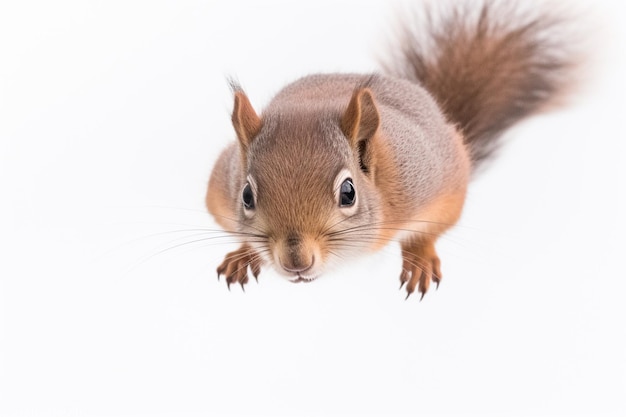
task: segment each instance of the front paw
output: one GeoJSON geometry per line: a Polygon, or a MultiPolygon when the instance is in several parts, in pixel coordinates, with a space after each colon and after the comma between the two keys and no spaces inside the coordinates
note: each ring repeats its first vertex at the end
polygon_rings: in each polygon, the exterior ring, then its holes
{"type": "Polygon", "coordinates": [[[429,288],[431,280],[435,283],[438,288],[442,275],[440,269],[440,261],[436,253],[434,246],[434,242],[422,242],[418,243],[408,243],[402,245],[402,253],[403,261],[402,272],[400,276],[401,288],[406,284],[407,298],[417,289],[421,294],[420,300],[422,299],[429,288]]]}
{"type": "Polygon", "coordinates": [[[226,281],[229,291],[231,283],[239,283],[245,292],[244,286],[248,281],[248,268],[249,266],[255,279],[257,279],[260,272],[261,262],[260,256],[248,245],[244,245],[240,248],[227,254],[221,265],[217,268],[218,280],[222,274],[226,276],[226,281]]]}

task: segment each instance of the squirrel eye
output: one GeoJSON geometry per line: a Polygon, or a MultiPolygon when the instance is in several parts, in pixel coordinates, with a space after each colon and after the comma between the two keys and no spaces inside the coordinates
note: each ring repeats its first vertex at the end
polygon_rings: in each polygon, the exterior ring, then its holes
{"type": "Polygon", "coordinates": [[[249,183],[246,183],[242,193],[242,197],[243,205],[246,210],[253,210],[255,207],[254,196],[252,190],[252,189],[249,183]]]}
{"type": "Polygon", "coordinates": [[[340,190],[340,207],[348,207],[354,205],[356,197],[356,192],[351,178],[346,178],[341,185],[340,190]]]}

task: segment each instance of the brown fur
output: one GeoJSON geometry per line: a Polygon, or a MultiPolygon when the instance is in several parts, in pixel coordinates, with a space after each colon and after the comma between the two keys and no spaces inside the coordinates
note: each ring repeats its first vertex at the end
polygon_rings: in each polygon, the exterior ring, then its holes
{"type": "Polygon", "coordinates": [[[262,126],[261,120],[254,110],[247,96],[241,91],[234,92],[234,103],[232,117],[233,126],[241,143],[246,150],[248,148],[252,140],[259,132],[262,126]]]}
{"type": "Polygon", "coordinates": [[[372,92],[366,88],[355,90],[355,91],[341,120],[341,126],[342,130],[348,139],[350,139],[352,147],[358,150],[359,146],[359,142],[370,139],[376,132],[380,124],[380,117],[372,96],[372,92]]]}
{"type": "Polygon", "coordinates": [[[217,223],[229,232],[236,232],[238,223],[235,205],[238,200],[234,200],[233,191],[233,187],[237,186],[238,181],[234,181],[233,175],[239,175],[239,172],[235,173],[234,170],[240,171],[240,168],[231,166],[233,161],[238,162],[237,154],[240,152],[233,144],[222,152],[213,170],[209,182],[205,202],[210,213],[212,213],[217,223]]]}
{"type": "Polygon", "coordinates": [[[400,40],[403,45],[384,67],[388,73],[418,82],[432,94],[450,120],[458,126],[470,148],[473,160],[478,163],[489,157],[497,146],[496,139],[507,129],[518,121],[543,109],[560,98],[571,83],[575,65],[573,52],[564,39],[564,22],[544,11],[522,12],[515,2],[499,2],[492,0],[484,0],[477,15],[468,2],[439,4],[440,9],[426,8],[424,14],[404,26],[404,33],[400,40]]]}
{"type": "Polygon", "coordinates": [[[406,285],[407,296],[417,290],[424,296],[433,280],[438,286],[441,279],[440,261],[434,246],[438,238],[460,218],[471,170],[493,152],[497,137],[512,124],[543,107],[561,93],[569,61],[556,53],[551,40],[545,37],[553,22],[542,17],[523,17],[514,23],[507,21],[502,4],[486,0],[476,17],[467,16],[469,9],[454,7],[438,21],[430,11],[419,33],[408,27],[400,54],[386,70],[393,75],[323,74],[304,77],[280,90],[259,117],[241,89],[233,83],[234,103],[232,122],[239,142],[221,154],[213,171],[207,192],[207,207],[225,229],[238,234],[244,242],[239,250],[227,254],[217,273],[226,275],[228,285],[235,282],[245,285],[249,267],[256,278],[262,263],[269,263],[294,282],[313,280],[333,261],[344,261],[370,250],[377,250],[391,241],[399,241],[402,249],[401,285],[406,285]],[[253,205],[246,201],[253,193],[253,205]]]}

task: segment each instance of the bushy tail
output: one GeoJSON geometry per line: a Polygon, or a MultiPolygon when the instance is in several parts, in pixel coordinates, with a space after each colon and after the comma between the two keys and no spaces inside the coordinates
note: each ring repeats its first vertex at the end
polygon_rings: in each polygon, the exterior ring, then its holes
{"type": "Polygon", "coordinates": [[[432,94],[446,115],[463,133],[475,163],[479,163],[491,155],[496,145],[496,139],[508,128],[521,119],[538,111],[560,96],[572,82],[573,57],[562,31],[565,27],[563,21],[552,16],[520,11],[509,2],[484,1],[480,2],[454,2],[439,2],[437,9],[427,8],[424,14],[404,26],[400,46],[389,62],[382,65],[388,74],[418,82],[432,94]]]}

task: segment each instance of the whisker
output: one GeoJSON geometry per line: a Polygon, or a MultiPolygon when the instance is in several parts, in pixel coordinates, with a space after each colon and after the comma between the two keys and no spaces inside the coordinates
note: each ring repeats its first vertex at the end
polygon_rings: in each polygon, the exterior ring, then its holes
{"type": "Polygon", "coordinates": [[[207,210],[205,209],[198,209],[182,207],[178,207],[161,205],[148,205],[144,206],[140,206],[130,207],[128,208],[145,209],[157,209],[170,210],[187,211],[192,212],[201,213],[205,215],[207,214],[207,210]]]}
{"type": "Polygon", "coordinates": [[[267,237],[268,233],[267,233],[263,230],[259,228],[249,224],[246,224],[237,219],[234,219],[226,216],[220,215],[215,215],[213,216],[223,218],[225,219],[233,222],[244,227],[248,227],[257,231],[262,235],[266,237],[267,237]]]}
{"type": "MultiPolygon", "coordinates": [[[[190,227],[192,228],[170,230],[166,231],[153,233],[137,237],[124,242],[119,245],[121,247],[143,240],[151,239],[156,237],[174,234],[193,232],[200,232],[197,234],[217,234],[216,238],[223,237],[230,237],[234,236],[249,237],[264,238],[265,236],[247,232],[240,232],[236,231],[232,232],[220,229],[216,229],[200,227],[190,227]]],[[[109,250],[112,252],[120,248],[119,247],[109,250]]]]}
{"type": "Polygon", "coordinates": [[[346,221],[351,219],[354,216],[350,216],[340,220],[329,226],[324,228],[320,233],[320,235],[327,235],[331,229],[346,221]]]}
{"type": "Polygon", "coordinates": [[[258,250],[254,248],[252,248],[247,251],[242,253],[238,256],[233,258],[231,258],[231,260],[238,261],[248,256],[251,256],[251,254],[261,253],[265,254],[266,253],[270,253],[270,251],[269,247],[267,248],[261,248],[261,250],[258,250]]]}
{"type": "MultiPolygon", "coordinates": [[[[132,270],[154,258],[164,253],[183,247],[200,243],[204,243],[220,239],[230,238],[233,240],[215,242],[212,244],[217,244],[221,245],[228,244],[257,243],[263,244],[267,240],[260,238],[251,239],[247,236],[244,240],[242,236],[231,235],[213,236],[202,237],[198,239],[188,240],[197,236],[203,236],[203,233],[198,233],[189,235],[171,240],[154,248],[155,252],[145,255],[136,262],[130,269],[132,270]],[[184,243],[172,244],[183,239],[188,239],[184,243]],[[159,249],[159,246],[163,246],[165,244],[169,246],[159,249]]],[[[212,245],[203,244],[202,247],[207,247],[212,245]]]]}
{"type": "MultiPolygon", "coordinates": [[[[246,254],[242,254],[242,256],[238,257],[237,261],[249,256],[251,257],[251,263],[257,261],[261,261],[263,260],[259,255],[255,254],[245,253],[246,254]]],[[[246,269],[250,267],[250,263],[243,263],[245,264],[233,271],[233,275],[235,275],[242,270],[246,269]]],[[[242,285],[243,287],[243,283],[239,283],[242,285]]]]}
{"type": "MultiPolygon", "coordinates": [[[[401,228],[384,227],[380,228],[376,227],[367,229],[363,228],[363,231],[359,231],[360,227],[357,228],[353,228],[341,230],[328,235],[328,240],[335,239],[341,241],[349,239],[354,241],[356,237],[361,237],[367,239],[371,237],[374,238],[378,238],[379,236],[373,232],[378,230],[382,231],[387,230],[400,231],[417,234],[423,236],[439,237],[448,241],[453,242],[464,247],[466,242],[459,241],[456,239],[451,238],[450,234],[443,234],[428,232],[420,230],[401,228]]],[[[390,242],[397,242],[401,243],[404,241],[396,236],[390,237],[380,237],[379,241],[390,242]]]]}
{"type": "Polygon", "coordinates": [[[328,236],[334,236],[354,232],[358,232],[362,230],[368,231],[375,230],[384,230],[403,231],[417,233],[427,234],[434,235],[439,235],[436,233],[428,232],[416,229],[412,229],[397,227],[378,227],[374,224],[370,224],[372,225],[367,225],[357,226],[329,233],[328,236]]]}
{"type": "MultiPolygon", "coordinates": [[[[212,239],[210,238],[202,238],[200,239],[196,239],[169,246],[165,248],[156,251],[142,258],[139,264],[140,265],[159,255],[178,248],[190,245],[201,242],[205,242],[212,239]]],[[[231,243],[239,243],[237,240],[231,243]]]]}

